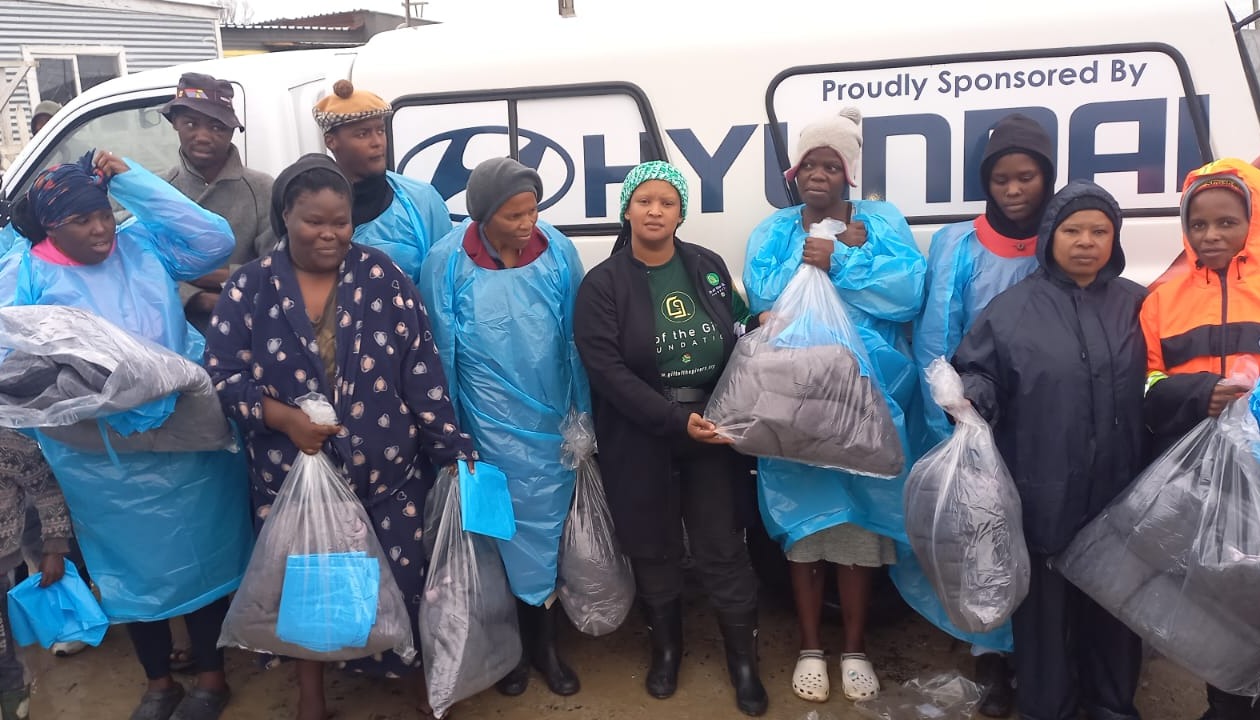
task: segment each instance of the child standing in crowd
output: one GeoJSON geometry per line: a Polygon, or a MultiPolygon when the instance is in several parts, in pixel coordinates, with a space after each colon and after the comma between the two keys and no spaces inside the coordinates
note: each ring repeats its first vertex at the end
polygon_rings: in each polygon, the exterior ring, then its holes
{"type": "Polygon", "coordinates": [[[71,525],[64,499],[51,470],[34,440],[14,430],[0,429],[0,620],[0,720],[24,720],[28,717],[29,689],[26,685],[23,664],[17,659],[8,612],[7,593],[11,588],[9,574],[22,562],[21,543],[28,501],[34,506],[40,521],[41,556],[38,570],[42,573],[40,587],[48,587],[60,580],[64,573],[64,556],[70,551],[71,525]]]}
{"type": "MultiPolygon", "coordinates": [[[[860,112],[848,107],[838,115],[812,124],[802,130],[788,179],[794,179],[805,204],[781,210],[760,223],[749,239],[744,279],[753,312],[768,312],[802,264],[813,265],[828,275],[867,343],[879,343],[888,350],[879,354],[875,369],[889,402],[905,408],[918,390],[902,324],[912,320],[921,306],[925,263],[905,220],[893,205],[882,201],[847,201],[847,187],[856,187],[861,145],[860,112]],[[842,220],[849,225],[835,240],[807,237],[810,226],[827,218],[842,220]]],[[[830,684],[819,630],[827,562],[836,566],[845,632],[841,663],[844,696],[853,701],[876,696],[880,684],[865,649],[865,629],[875,569],[897,562],[892,534],[901,511],[900,484],[778,459],[758,460],[758,482],[763,518],[770,535],[784,546],[789,562],[801,639],[801,650],[792,679],[793,690],[803,699],[821,702],[829,697],[830,684]],[[873,483],[893,489],[877,498],[868,492],[873,483]]]]}
{"type": "MultiPolygon", "coordinates": [[[[1037,230],[1045,207],[1053,193],[1055,179],[1054,148],[1050,137],[1036,121],[1018,112],[998,120],[987,143],[979,170],[987,201],[985,212],[974,220],[947,225],[933,235],[929,251],[924,309],[914,324],[912,349],[920,372],[924,411],[922,417],[912,417],[912,426],[923,425],[911,435],[920,455],[951,436],[952,428],[942,409],[933,401],[924,371],[936,357],[950,358],[982,310],[997,295],[1036,270],[1037,230]]],[[[1010,669],[1004,654],[975,645],[977,682],[987,689],[977,711],[989,717],[1006,717],[1014,700],[1010,669]]]]}
{"type": "MultiPolygon", "coordinates": [[[[1190,173],[1185,180],[1181,205],[1186,260],[1180,271],[1153,290],[1141,308],[1141,324],[1147,347],[1147,381],[1144,407],[1145,419],[1154,436],[1153,457],[1167,449],[1206,417],[1218,417],[1228,403],[1244,395],[1249,389],[1225,381],[1242,357],[1255,357],[1258,350],[1256,326],[1260,321],[1260,266],[1253,258],[1260,246],[1260,170],[1242,160],[1230,158],[1212,162],[1190,173]]],[[[1208,685],[1209,708],[1202,720],[1260,720],[1260,708],[1250,698],[1231,695],[1208,685]]]]}

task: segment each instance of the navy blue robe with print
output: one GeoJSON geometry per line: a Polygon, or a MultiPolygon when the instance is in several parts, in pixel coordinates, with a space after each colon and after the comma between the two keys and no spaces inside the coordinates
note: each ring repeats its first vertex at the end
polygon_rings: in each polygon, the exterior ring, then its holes
{"type": "MultiPolygon", "coordinates": [[[[291,260],[283,244],[272,253],[237,270],[222,293],[207,333],[207,366],[227,413],[237,422],[245,438],[250,464],[251,488],[256,532],[261,526],[298,450],[285,434],[269,429],[262,420],[263,395],[291,405],[306,393],[319,392],[331,400],[344,429],[324,446],[343,465],[352,488],[367,510],[405,600],[416,632],[426,567],[421,541],[425,497],[433,481],[434,469],[474,454],[469,436],[459,432],[425,308],[414,285],[383,252],[353,243],[342,265],[336,293],[336,341],[334,385],[330,388],[291,260]]],[[[381,675],[396,675],[413,670],[392,653],[347,663],[349,669],[381,675]]]]}

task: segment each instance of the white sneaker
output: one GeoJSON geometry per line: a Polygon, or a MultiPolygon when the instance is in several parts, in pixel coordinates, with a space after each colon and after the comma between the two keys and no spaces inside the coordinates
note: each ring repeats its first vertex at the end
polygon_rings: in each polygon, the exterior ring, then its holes
{"type": "Polygon", "coordinates": [[[70,641],[68,642],[58,642],[53,644],[50,649],[55,656],[60,657],[67,657],[81,652],[89,646],[85,643],[80,641],[70,641]]]}

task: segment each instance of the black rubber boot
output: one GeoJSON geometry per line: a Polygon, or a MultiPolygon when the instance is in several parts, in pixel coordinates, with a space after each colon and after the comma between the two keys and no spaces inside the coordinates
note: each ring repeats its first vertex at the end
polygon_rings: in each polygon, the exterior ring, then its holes
{"type": "Polygon", "coordinates": [[[975,663],[975,674],[976,682],[985,692],[977,709],[980,714],[992,718],[1006,718],[1013,710],[1014,694],[1011,668],[1005,656],[997,653],[987,653],[977,657],[975,663]]]}
{"type": "Polygon", "coordinates": [[[644,604],[645,613],[651,641],[651,663],[645,679],[645,684],[648,694],[659,699],[671,697],[677,691],[678,677],[682,654],[682,620],[681,599],[676,599],[658,607],[644,604]]]}
{"type": "Polygon", "coordinates": [[[1207,689],[1207,696],[1209,707],[1203,717],[1213,720],[1255,720],[1260,719],[1260,702],[1253,703],[1252,698],[1228,693],[1208,684],[1207,689]]]}
{"type": "Polygon", "coordinates": [[[756,610],[744,613],[728,613],[720,615],[720,625],[725,643],[728,670],[736,695],[736,705],[741,712],[750,716],[764,715],[768,707],[768,697],[759,677],[757,651],[757,635],[756,610]]]}
{"type": "Polygon", "coordinates": [[[517,600],[518,629],[521,640],[522,651],[520,660],[514,669],[496,683],[496,690],[503,695],[513,697],[523,694],[527,689],[530,675],[529,650],[531,639],[535,633],[532,626],[534,618],[528,611],[529,607],[517,600]]]}
{"type": "Polygon", "coordinates": [[[531,660],[535,669],[542,673],[549,689],[554,693],[561,696],[575,695],[580,689],[580,683],[575,673],[559,657],[556,645],[560,608],[559,603],[553,603],[552,608],[538,607],[531,607],[526,611],[534,616],[534,636],[530,644],[531,650],[531,660]]]}

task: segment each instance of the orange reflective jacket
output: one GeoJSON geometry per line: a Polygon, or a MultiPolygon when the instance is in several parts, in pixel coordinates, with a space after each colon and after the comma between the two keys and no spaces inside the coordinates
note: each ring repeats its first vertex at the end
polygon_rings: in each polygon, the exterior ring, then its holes
{"type": "Polygon", "coordinates": [[[1242,251],[1233,258],[1223,274],[1206,269],[1198,261],[1183,232],[1186,262],[1166,273],[1144,301],[1140,317],[1148,354],[1147,390],[1155,383],[1171,374],[1207,372],[1228,376],[1243,356],[1260,357],[1260,170],[1241,160],[1231,158],[1212,162],[1190,173],[1183,184],[1183,194],[1196,180],[1209,175],[1231,175],[1242,180],[1251,191],[1251,214],[1247,239],[1242,251]]]}

